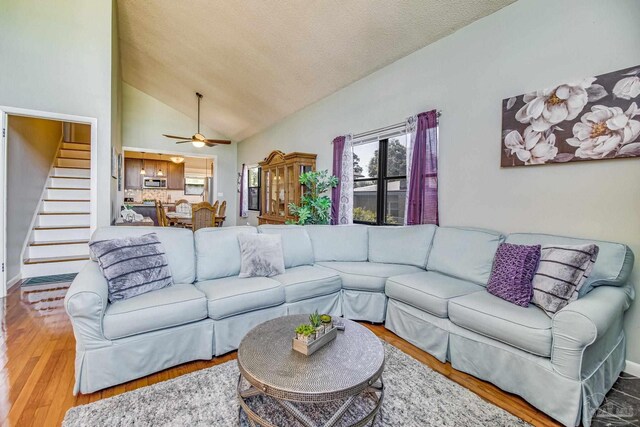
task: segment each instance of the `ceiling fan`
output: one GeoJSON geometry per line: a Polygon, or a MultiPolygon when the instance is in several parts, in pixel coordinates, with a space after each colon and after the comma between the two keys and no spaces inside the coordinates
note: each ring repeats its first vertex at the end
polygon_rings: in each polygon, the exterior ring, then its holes
{"type": "Polygon", "coordinates": [[[191,142],[194,147],[199,148],[206,146],[211,147],[221,144],[227,145],[232,143],[228,140],[210,139],[205,138],[205,136],[200,133],[200,102],[203,96],[203,95],[197,92],[196,93],[198,105],[198,124],[197,133],[190,137],[177,136],[165,134],[163,136],[174,139],[179,139],[182,141],[176,141],[177,144],[186,143],[191,142]]]}

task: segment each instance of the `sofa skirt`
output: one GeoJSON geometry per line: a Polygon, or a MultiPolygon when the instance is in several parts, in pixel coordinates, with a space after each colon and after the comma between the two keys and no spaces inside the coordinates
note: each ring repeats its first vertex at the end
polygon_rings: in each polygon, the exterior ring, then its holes
{"type": "Polygon", "coordinates": [[[451,322],[447,319],[434,316],[416,308],[395,300],[389,298],[387,306],[385,327],[412,344],[434,356],[443,363],[448,359],[449,333],[451,322]]]}
{"type": "Polygon", "coordinates": [[[345,318],[349,319],[373,322],[376,323],[383,323],[385,320],[387,301],[387,297],[384,293],[372,292],[344,289],[342,292],[342,313],[345,318]]]}
{"type": "Polygon", "coordinates": [[[184,363],[195,360],[208,360],[212,358],[213,322],[210,318],[196,322],[112,341],[105,341],[105,346],[88,350],[77,347],[76,351],[74,396],[78,393],[88,394],[109,387],[143,377],[162,370],[184,363]]]}
{"type": "Polygon", "coordinates": [[[265,309],[258,310],[214,321],[214,331],[212,352],[217,356],[236,350],[239,346],[242,339],[249,331],[259,324],[278,317],[287,315],[287,307],[283,303],[282,305],[265,309]]]}
{"type": "Polygon", "coordinates": [[[586,427],[590,426],[592,417],[604,398],[604,396],[620,373],[624,365],[624,336],[612,351],[588,377],[578,380],[566,377],[555,371],[550,359],[534,355],[451,324],[450,357],[453,368],[490,382],[508,392],[519,395],[543,412],[565,425],[572,427],[582,423],[586,427]]]}
{"type": "Polygon", "coordinates": [[[287,308],[287,315],[302,314],[310,314],[316,311],[322,314],[328,314],[334,316],[342,316],[342,306],[341,291],[331,294],[312,298],[285,304],[287,308]]]}

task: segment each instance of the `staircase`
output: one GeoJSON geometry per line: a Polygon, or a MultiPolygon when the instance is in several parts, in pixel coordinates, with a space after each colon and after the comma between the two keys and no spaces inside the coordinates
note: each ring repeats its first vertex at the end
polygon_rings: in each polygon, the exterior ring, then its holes
{"type": "Polygon", "coordinates": [[[78,272],[89,259],[90,215],[90,172],[91,144],[82,142],[62,142],[47,182],[23,257],[22,278],[78,272]]]}

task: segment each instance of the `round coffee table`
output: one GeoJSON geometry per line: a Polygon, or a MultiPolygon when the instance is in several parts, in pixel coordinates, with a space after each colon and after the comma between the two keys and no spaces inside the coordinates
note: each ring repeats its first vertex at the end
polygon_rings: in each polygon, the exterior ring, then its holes
{"type": "Polygon", "coordinates": [[[360,395],[369,394],[373,399],[373,408],[351,426],[363,426],[373,421],[382,403],[384,392],[382,377],[385,359],[381,342],[371,331],[355,322],[344,319],[345,331],[338,331],[337,337],[309,357],[291,349],[295,327],[302,323],[308,323],[308,315],[293,315],[270,320],[252,329],[242,340],[238,350],[237,361],[240,373],[237,391],[241,411],[245,412],[250,424],[271,427],[271,423],[252,410],[248,404],[250,398],[260,395],[268,396],[280,405],[304,426],[310,427],[316,424],[294,404],[317,404],[345,400],[323,425],[327,427],[336,425],[360,395]],[[250,385],[243,389],[243,377],[250,385]]]}

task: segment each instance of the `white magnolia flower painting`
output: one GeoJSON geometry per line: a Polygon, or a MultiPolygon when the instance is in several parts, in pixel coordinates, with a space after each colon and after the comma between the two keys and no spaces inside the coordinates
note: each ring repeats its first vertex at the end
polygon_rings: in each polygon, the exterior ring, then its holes
{"type": "Polygon", "coordinates": [[[630,157],[640,157],[640,66],[574,81],[503,100],[502,149],[501,166],[506,167],[630,157]]]}

